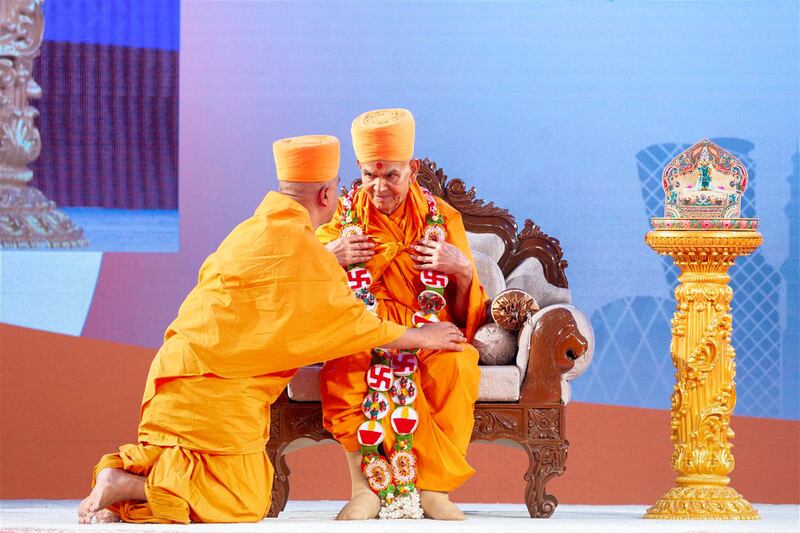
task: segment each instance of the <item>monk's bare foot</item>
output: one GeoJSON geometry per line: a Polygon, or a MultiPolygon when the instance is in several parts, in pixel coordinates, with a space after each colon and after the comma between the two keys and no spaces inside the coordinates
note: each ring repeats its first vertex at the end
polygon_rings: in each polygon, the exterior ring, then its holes
{"type": "Polygon", "coordinates": [[[94,517],[96,523],[111,523],[120,522],[121,520],[119,515],[107,509],[103,509],[96,513],[94,517]]]}
{"type": "Polygon", "coordinates": [[[336,518],[338,520],[362,520],[373,519],[378,515],[381,506],[379,496],[369,489],[354,491],[350,501],[341,509],[336,518]]]}
{"type": "Polygon", "coordinates": [[[78,511],[78,522],[82,524],[90,524],[97,514],[108,506],[123,500],[144,500],[144,477],[128,473],[121,469],[105,468],[97,474],[94,487],[88,496],[80,503],[78,511]]]}
{"type": "Polygon", "coordinates": [[[362,460],[360,451],[349,451],[345,450],[345,453],[351,478],[351,500],[341,509],[336,518],[338,520],[365,520],[375,518],[379,512],[381,507],[380,498],[370,488],[366,479],[361,471],[361,462],[362,460]]]}
{"type": "Polygon", "coordinates": [[[448,493],[439,492],[424,490],[420,490],[420,497],[421,505],[423,509],[425,517],[440,520],[464,520],[465,516],[461,510],[454,504],[449,499],[448,493]]]}

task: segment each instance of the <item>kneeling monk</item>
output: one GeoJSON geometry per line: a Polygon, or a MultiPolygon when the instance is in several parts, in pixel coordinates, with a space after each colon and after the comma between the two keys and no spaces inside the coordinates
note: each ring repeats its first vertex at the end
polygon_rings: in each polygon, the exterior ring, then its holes
{"type": "MultiPolygon", "coordinates": [[[[368,519],[377,515],[413,517],[406,504],[395,505],[407,494],[418,494],[425,516],[438,519],[464,519],[460,510],[450,502],[448,494],[474,474],[465,457],[473,426],[473,411],[479,384],[478,353],[470,344],[463,344],[463,351],[425,349],[418,352],[357,351],[349,357],[326,362],[322,374],[322,401],[325,426],[346,450],[352,481],[352,499],[339,513],[338,519],[368,519]],[[390,414],[389,397],[396,408],[390,414]],[[381,498],[387,504],[381,512],[381,498]]],[[[407,326],[438,320],[451,321],[462,327],[469,341],[484,319],[487,295],[480,284],[459,212],[421,187],[416,180],[420,161],[412,159],[415,130],[413,115],[402,108],[365,112],[352,123],[352,140],[362,176],[362,186],[341,199],[333,220],[317,229],[317,235],[347,271],[352,290],[382,317],[407,326]]]]}
{"type": "Polygon", "coordinates": [[[269,510],[273,470],[264,449],[269,436],[270,408],[298,367],[382,345],[403,348],[418,347],[456,349],[464,337],[452,323],[416,332],[371,314],[351,295],[342,269],[316,238],[312,229],[331,218],[338,196],[339,141],[331,136],[307,136],[280,140],[273,145],[280,192],[269,192],[252,217],[238,225],[201,267],[197,285],[186,298],[164,336],[164,341],[151,365],[143,397],[137,443],[121,446],[118,453],[104,456],[94,470],[93,490],[79,506],[79,521],[173,522],[249,522],[262,520],[269,510]]]}

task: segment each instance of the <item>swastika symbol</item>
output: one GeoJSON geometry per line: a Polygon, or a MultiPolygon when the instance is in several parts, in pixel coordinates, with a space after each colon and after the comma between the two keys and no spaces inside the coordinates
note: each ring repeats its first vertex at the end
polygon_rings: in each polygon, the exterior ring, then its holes
{"type": "Polygon", "coordinates": [[[372,282],[372,277],[368,270],[364,268],[358,268],[347,271],[348,284],[351,290],[355,291],[363,287],[369,287],[372,282]]]}
{"type": "Polygon", "coordinates": [[[446,274],[436,271],[426,270],[421,272],[421,281],[427,286],[438,287],[446,287],[448,283],[448,277],[446,274]]]}
{"type": "Polygon", "coordinates": [[[370,388],[379,391],[386,391],[391,387],[392,381],[392,371],[390,367],[385,365],[374,365],[369,368],[367,375],[367,383],[370,388]]]}
{"type": "Polygon", "coordinates": [[[401,352],[392,357],[392,370],[399,375],[407,375],[416,371],[418,365],[416,355],[409,353],[401,352]]]}

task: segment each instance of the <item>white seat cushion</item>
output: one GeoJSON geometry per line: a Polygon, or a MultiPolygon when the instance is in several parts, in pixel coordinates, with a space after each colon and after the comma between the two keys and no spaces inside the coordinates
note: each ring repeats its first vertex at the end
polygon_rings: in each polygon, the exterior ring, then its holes
{"type": "MultiPolygon", "coordinates": [[[[514,365],[503,365],[501,366],[480,366],[480,376],[478,401],[498,402],[505,401],[518,401],[520,394],[521,380],[518,367],[514,365]]],[[[303,401],[307,402],[320,401],[321,397],[320,390],[320,378],[322,366],[317,365],[300,368],[288,387],[288,393],[290,398],[296,401],[303,401]]]]}
{"type": "Polygon", "coordinates": [[[493,402],[518,401],[520,396],[521,382],[521,377],[517,365],[497,365],[495,366],[479,366],[480,372],[479,392],[478,401],[493,402]]]}

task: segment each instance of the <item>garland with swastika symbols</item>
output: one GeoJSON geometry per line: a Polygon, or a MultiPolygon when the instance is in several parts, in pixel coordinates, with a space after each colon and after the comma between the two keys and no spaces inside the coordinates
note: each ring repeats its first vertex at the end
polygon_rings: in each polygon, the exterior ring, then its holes
{"type": "MultiPolygon", "coordinates": [[[[392,350],[376,347],[371,350],[372,362],[365,376],[368,391],[362,403],[362,411],[366,419],[356,431],[362,454],[361,468],[371,489],[382,499],[380,518],[423,518],[415,483],[417,478],[417,456],[413,448],[413,434],[419,426],[419,417],[412,405],[418,394],[418,386],[414,379],[419,363],[416,350],[392,350]],[[390,425],[393,431],[395,444],[388,457],[382,454],[380,447],[385,437],[382,419],[390,416],[390,425]]],[[[423,270],[419,276],[425,288],[416,297],[421,309],[412,315],[412,322],[415,327],[439,321],[438,313],[446,307],[444,292],[450,279],[442,272],[423,270]]],[[[369,311],[375,312],[378,303],[370,290],[373,279],[364,262],[346,267],[348,284],[356,297],[363,301],[369,311]]],[[[341,224],[340,236],[365,235],[365,229],[352,205],[358,188],[354,186],[342,199],[341,224]]],[[[424,237],[433,241],[444,241],[447,236],[443,218],[432,194],[421,186],[428,208],[424,237]]]]}

